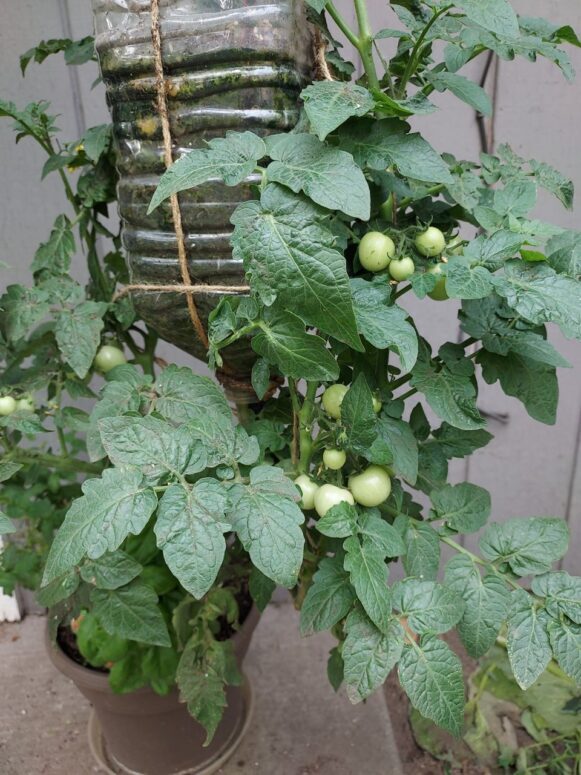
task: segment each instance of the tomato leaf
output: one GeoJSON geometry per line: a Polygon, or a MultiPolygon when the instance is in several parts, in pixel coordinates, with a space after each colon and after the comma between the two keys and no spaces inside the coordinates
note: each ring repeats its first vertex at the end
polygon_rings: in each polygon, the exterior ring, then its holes
{"type": "Polygon", "coordinates": [[[347,82],[322,80],[315,82],[302,91],[301,95],[307,116],[314,132],[323,141],[327,135],[353,116],[362,116],[372,111],[375,103],[371,94],[363,87],[347,82]]]}
{"type": "Polygon", "coordinates": [[[547,667],[552,655],[547,629],[549,618],[545,611],[538,608],[533,597],[524,590],[517,590],[511,594],[511,605],[508,618],[507,649],[512,671],[519,686],[523,689],[529,688],[547,667]]]}
{"type": "Polygon", "coordinates": [[[480,546],[483,556],[490,561],[507,562],[514,573],[519,576],[538,575],[550,570],[552,564],[562,557],[567,550],[569,535],[567,524],[561,519],[541,517],[522,519],[511,519],[504,523],[492,523],[480,539],[480,546]]]}
{"type": "Polygon", "coordinates": [[[464,482],[456,485],[448,484],[439,489],[433,490],[430,494],[435,519],[442,519],[446,526],[460,533],[476,532],[487,522],[491,512],[491,500],[489,492],[483,488],[468,482],[464,482]]]}
{"type": "Polygon", "coordinates": [[[388,569],[383,551],[368,538],[364,538],[362,543],[358,537],[349,537],[343,543],[346,553],[344,564],[345,570],[349,572],[351,583],[355,589],[358,598],[370,619],[380,631],[387,634],[388,630],[391,611],[391,596],[387,585],[388,575],[388,569]]]}
{"type": "Polygon", "coordinates": [[[155,592],[149,587],[138,582],[134,582],[130,585],[114,590],[93,588],[90,596],[93,612],[105,630],[111,635],[120,637],[146,644],[167,647],[171,647],[171,641],[164,618],[158,604],[158,598],[155,592]]]}
{"type": "Polygon", "coordinates": [[[337,557],[322,559],[313,578],[313,583],[309,588],[301,608],[300,629],[303,636],[330,629],[348,614],[355,600],[355,593],[349,581],[349,576],[343,568],[342,557],[337,557]]]}
{"type": "Polygon", "coordinates": [[[438,634],[446,632],[459,622],[464,612],[464,603],[462,599],[454,590],[431,581],[422,581],[411,578],[396,583],[392,589],[393,605],[407,620],[410,627],[418,634],[438,634]]]}

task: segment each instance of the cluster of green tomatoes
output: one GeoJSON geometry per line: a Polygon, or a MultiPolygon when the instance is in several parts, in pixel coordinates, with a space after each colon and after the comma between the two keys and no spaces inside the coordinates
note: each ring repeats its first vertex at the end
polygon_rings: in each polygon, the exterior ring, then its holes
{"type": "MultiPolygon", "coordinates": [[[[123,351],[117,347],[112,345],[102,345],[96,355],[93,364],[95,369],[104,374],[108,372],[115,367],[127,362],[123,351]]],[[[8,394],[0,397],[0,417],[5,417],[17,412],[34,412],[35,408],[35,403],[33,399],[30,395],[26,395],[19,397],[8,394]]]]}
{"type": "MultiPolygon", "coordinates": [[[[362,267],[368,271],[375,273],[387,270],[392,279],[398,282],[406,281],[414,274],[416,267],[413,259],[408,254],[396,258],[396,247],[394,241],[387,235],[378,231],[370,231],[363,236],[359,244],[359,260],[362,267]]],[[[414,245],[417,252],[425,258],[434,258],[442,255],[446,247],[456,250],[462,241],[457,238],[447,245],[445,237],[441,230],[436,227],[431,226],[415,236],[414,245]]],[[[441,275],[432,291],[428,294],[430,298],[439,301],[449,298],[446,292],[445,279],[442,273],[440,262],[429,264],[426,270],[430,274],[441,275]]]]}
{"type": "MultiPolygon", "coordinates": [[[[348,477],[348,487],[327,483],[320,485],[307,474],[301,474],[294,480],[302,495],[300,506],[306,510],[315,510],[319,517],[324,517],[329,509],[343,502],[353,505],[358,504],[369,508],[378,506],[388,498],[391,492],[391,478],[387,469],[378,465],[370,465],[361,472],[348,477]]],[[[334,384],[327,388],[322,396],[322,406],[327,415],[338,421],[341,416],[341,404],[348,388],[345,384],[334,384]]],[[[326,469],[337,472],[343,468],[347,460],[345,450],[329,447],[323,451],[323,464],[326,469]]],[[[373,407],[377,413],[381,408],[381,402],[374,396],[373,407]]]]}

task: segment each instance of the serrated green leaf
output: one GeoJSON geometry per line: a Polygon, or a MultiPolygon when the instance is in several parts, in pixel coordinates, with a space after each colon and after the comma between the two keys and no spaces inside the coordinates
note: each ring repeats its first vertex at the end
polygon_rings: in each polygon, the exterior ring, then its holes
{"type": "Polygon", "coordinates": [[[386,284],[381,285],[377,282],[369,282],[359,278],[351,279],[351,288],[358,331],[370,344],[379,349],[394,349],[400,357],[403,370],[407,372],[412,369],[416,362],[418,353],[418,339],[415,329],[408,320],[409,314],[397,305],[388,305],[389,295],[389,288],[386,284]]]}
{"type": "Polygon", "coordinates": [[[506,262],[504,275],[494,275],[494,283],[497,293],[504,297],[510,307],[533,324],[557,323],[566,337],[581,339],[581,284],[571,278],[557,273],[550,267],[545,264],[533,264],[517,261],[506,262]]]}
{"type": "Polygon", "coordinates": [[[167,647],[171,647],[171,641],[164,618],[158,603],[158,597],[151,588],[138,582],[114,590],[94,589],[91,592],[92,611],[103,627],[109,634],[146,644],[167,647]]]}
{"type": "Polygon", "coordinates": [[[205,729],[208,735],[204,745],[209,745],[221,720],[227,702],[225,688],[227,684],[240,685],[242,678],[237,667],[236,658],[231,640],[222,642],[213,640],[201,649],[195,634],[188,642],[180,659],[176,676],[181,701],[186,702],[190,713],[205,729]]]}
{"type": "Polygon", "coordinates": [[[445,643],[436,637],[431,636],[423,639],[420,644],[412,644],[405,647],[399,662],[398,670],[400,682],[414,707],[423,715],[459,737],[462,731],[464,715],[464,685],[461,662],[445,643]]]}
{"type": "Polygon", "coordinates": [[[317,520],[315,527],[323,535],[333,538],[346,538],[356,534],[357,528],[357,521],[358,517],[356,509],[348,503],[342,502],[330,508],[323,517],[317,520]]]}
{"type": "Polygon", "coordinates": [[[373,408],[373,397],[364,374],[362,372],[352,384],[341,402],[341,422],[345,429],[343,446],[357,453],[365,454],[373,442],[377,433],[376,428],[377,418],[373,408]]]}
{"type": "Polygon", "coordinates": [[[194,439],[201,441],[206,450],[208,467],[215,467],[225,464],[231,464],[236,458],[236,436],[231,413],[229,417],[208,413],[190,421],[186,427],[194,439]]]}
{"type": "Polygon", "coordinates": [[[483,656],[494,644],[507,613],[510,596],[509,590],[501,578],[493,574],[488,574],[482,577],[479,569],[469,557],[459,554],[451,559],[446,566],[445,584],[463,597],[465,604],[464,612],[456,628],[464,645],[471,657],[478,658],[483,656]]]}
{"type": "Polygon", "coordinates": [[[419,444],[418,469],[418,475],[415,487],[428,495],[433,491],[445,485],[448,477],[449,466],[448,461],[442,449],[437,445],[430,442],[419,444]]]}
{"type": "Polygon", "coordinates": [[[360,516],[358,521],[357,530],[361,536],[371,542],[387,557],[393,558],[404,554],[406,550],[404,542],[398,531],[381,517],[379,511],[374,509],[367,509],[360,516]]]}
{"type": "Polygon", "coordinates": [[[502,356],[486,352],[481,352],[478,358],[485,381],[489,384],[499,381],[504,392],[508,395],[516,398],[522,402],[529,415],[534,419],[549,425],[555,425],[559,393],[557,375],[554,367],[512,352],[506,356],[502,356]]]}
{"type": "Polygon", "coordinates": [[[377,628],[384,633],[388,632],[391,613],[391,599],[387,584],[388,576],[388,569],[383,551],[368,539],[364,538],[362,543],[358,537],[350,537],[345,540],[343,544],[346,553],[344,561],[344,569],[349,572],[351,582],[366,613],[377,628]]]}
{"type": "Polygon", "coordinates": [[[251,383],[258,399],[262,400],[266,393],[270,383],[270,368],[267,360],[263,358],[258,358],[253,365],[251,375],[251,383]]]}
{"type": "Polygon", "coordinates": [[[507,650],[512,671],[519,686],[523,689],[529,688],[547,667],[552,655],[547,629],[549,618],[544,610],[538,608],[533,597],[524,590],[517,590],[511,594],[511,604],[508,617],[507,650]]]}
{"type": "Polygon", "coordinates": [[[516,14],[508,0],[488,0],[484,3],[479,0],[458,0],[455,4],[466,14],[469,19],[490,32],[497,33],[502,39],[519,37],[519,27],[516,14]]]}
{"type": "Polygon", "coordinates": [[[104,302],[85,301],[71,310],[64,310],[58,315],[55,327],[55,337],[59,348],[65,360],[72,368],[79,378],[83,379],[90,369],[100,343],[100,334],[104,327],[103,316],[109,306],[104,302]]]}
{"type": "Polygon", "coordinates": [[[376,170],[385,170],[388,166],[395,165],[402,176],[433,183],[447,183],[453,181],[448,167],[434,148],[418,133],[409,133],[409,126],[403,122],[387,119],[380,122],[366,119],[360,119],[349,123],[340,130],[340,142],[342,147],[351,152],[358,163],[376,170]]]}
{"type": "Polygon", "coordinates": [[[581,578],[571,576],[563,571],[549,573],[533,578],[531,587],[534,594],[546,598],[545,605],[550,614],[558,618],[561,612],[577,624],[581,624],[581,578]]]}
{"type": "Polygon", "coordinates": [[[96,560],[89,560],[80,567],[80,575],[83,581],[100,589],[114,590],[127,584],[135,579],[141,572],[143,567],[125,552],[118,550],[112,553],[106,554],[96,560]]]}
{"type": "Polygon", "coordinates": [[[547,626],[551,647],[555,658],[562,669],[568,675],[579,685],[581,685],[581,625],[569,622],[563,618],[560,621],[550,620],[547,626]]]}
{"type": "Polygon", "coordinates": [[[485,267],[473,264],[473,260],[469,257],[464,255],[454,255],[449,257],[446,267],[446,291],[450,298],[465,299],[479,299],[488,296],[493,290],[492,274],[485,267]]]}
{"type": "Polygon", "coordinates": [[[16,342],[24,338],[30,329],[44,318],[50,310],[49,295],[46,290],[37,287],[29,288],[19,285],[9,285],[5,293],[0,299],[0,310],[2,314],[2,327],[8,340],[12,342],[16,342]]]}
{"type": "Polygon", "coordinates": [[[248,202],[239,206],[232,217],[235,229],[232,239],[235,255],[244,260],[244,265],[257,287],[257,291],[266,305],[271,305],[275,299],[284,308],[299,316],[308,324],[347,343],[356,350],[362,349],[357,331],[345,261],[344,257],[334,248],[334,237],[323,222],[324,212],[304,198],[295,196],[278,185],[269,185],[262,193],[260,202],[248,202]]]}
{"type": "Polygon", "coordinates": [[[232,529],[225,515],[228,500],[225,488],[215,479],[205,478],[197,481],[193,488],[186,490],[182,485],[172,485],[165,492],[160,501],[155,528],[158,546],[163,552],[167,565],[185,589],[197,599],[201,599],[212,586],[221,567],[227,545],[223,534],[232,529]]]}
{"type": "Polygon", "coordinates": [[[447,423],[443,423],[440,427],[433,432],[433,438],[438,444],[447,459],[458,458],[462,458],[472,454],[475,451],[485,446],[492,440],[493,436],[488,431],[482,430],[465,431],[460,429],[455,428],[447,423]]]}
{"type": "Polygon", "coordinates": [[[507,562],[517,576],[538,575],[550,570],[552,564],[562,557],[567,549],[570,534],[564,520],[545,517],[523,519],[512,519],[502,524],[494,523],[490,525],[480,540],[480,547],[484,557],[489,560],[507,562]]]}
{"type": "Polygon", "coordinates": [[[410,627],[418,634],[437,634],[446,632],[456,625],[464,613],[464,600],[452,589],[432,581],[422,581],[411,578],[396,583],[392,589],[392,596],[394,607],[400,611],[401,615],[406,617],[410,627]]]}
{"type": "Polygon", "coordinates": [[[492,111],[492,104],[490,98],[484,89],[476,83],[465,77],[457,74],[443,71],[445,72],[430,72],[426,74],[427,79],[437,90],[442,92],[448,90],[461,100],[468,104],[481,114],[487,116],[491,115],[492,111]]]}
{"type": "Polygon", "coordinates": [[[277,182],[289,188],[297,194],[300,190],[317,204],[330,210],[339,210],[349,216],[366,221],[370,216],[370,196],[369,187],[361,170],[355,163],[352,156],[344,151],[327,146],[314,136],[307,134],[270,135],[266,141],[269,154],[273,160],[267,168],[266,175],[269,182],[277,182]]]}
{"type": "Polygon", "coordinates": [[[84,134],[80,141],[83,148],[84,152],[91,161],[97,162],[100,158],[110,147],[112,135],[112,126],[108,124],[104,124],[89,128],[84,134]]]}
{"type": "Polygon", "coordinates": [[[355,84],[347,82],[323,80],[315,82],[302,91],[301,98],[304,103],[306,113],[314,133],[322,140],[330,133],[353,116],[362,116],[372,111],[375,103],[372,95],[364,88],[355,84]]]}
{"type": "MultiPolygon", "coordinates": [[[[396,474],[400,476],[410,484],[415,485],[417,480],[419,455],[417,442],[408,423],[394,419],[382,413],[376,422],[377,440],[381,442],[391,451],[391,458],[390,465],[396,474]]],[[[373,442],[370,451],[370,462],[379,462],[373,454],[377,448],[377,442],[373,442]]]]}
{"type": "Polygon", "coordinates": [[[231,411],[222,391],[210,378],[194,374],[189,368],[181,367],[171,364],[162,371],[155,384],[155,389],[158,396],[155,405],[156,411],[169,421],[179,424],[198,419],[211,414],[217,414],[227,419],[231,419],[231,411]]]}
{"type": "Polygon", "coordinates": [[[87,480],[82,486],[83,496],[74,501],[53,541],[43,576],[43,586],[60,576],[77,564],[85,555],[92,559],[98,559],[108,551],[116,551],[129,534],[140,534],[157,506],[157,499],[154,492],[145,483],[143,475],[135,469],[117,469],[111,468],[104,471],[100,479],[87,480]]]}
{"type": "Polygon", "coordinates": [[[397,664],[402,652],[404,639],[403,627],[396,620],[389,621],[387,632],[380,632],[360,609],[355,609],[348,617],[346,625],[347,636],[342,650],[342,655],[344,666],[344,678],[347,694],[352,703],[357,703],[366,699],[385,681],[393,667],[397,664]]]}
{"type": "Polygon", "coordinates": [[[430,497],[436,518],[443,520],[448,527],[460,533],[476,532],[486,523],[491,513],[491,500],[489,492],[483,488],[467,482],[463,482],[456,485],[447,485],[430,493],[430,497]]]}
{"type": "Polygon", "coordinates": [[[17,528],[9,517],[1,511],[0,511],[0,536],[10,534],[16,532],[17,528]]]}
{"type": "Polygon", "coordinates": [[[227,185],[232,186],[239,184],[254,171],[258,161],[266,155],[266,148],[263,141],[252,132],[227,132],[225,137],[209,140],[207,148],[191,150],[172,165],[162,176],[148,210],[149,214],[165,199],[171,195],[199,185],[217,177],[221,178],[227,185]]]}
{"type": "Polygon", "coordinates": [[[325,558],[320,561],[317,571],[314,575],[312,584],[309,588],[301,608],[300,629],[303,636],[330,629],[348,614],[355,600],[355,593],[349,581],[349,577],[343,567],[342,558],[337,556],[333,558],[325,558]]]}
{"type": "Polygon", "coordinates": [[[37,592],[36,597],[37,602],[44,607],[51,608],[75,593],[79,586],[80,580],[77,569],[73,569],[53,580],[46,586],[37,592]]]}
{"type": "Polygon", "coordinates": [[[290,479],[286,479],[282,471],[269,466],[263,466],[251,469],[249,486],[239,486],[233,494],[233,501],[228,516],[244,547],[249,553],[254,565],[269,578],[282,586],[291,588],[295,585],[303,557],[304,538],[300,526],[304,521],[304,514],[294,501],[300,497],[296,488],[290,479]]]}
{"type": "Polygon", "coordinates": [[[403,560],[403,564],[407,575],[427,580],[434,580],[438,572],[440,560],[440,542],[438,534],[429,524],[400,514],[393,523],[402,536],[406,550],[403,560]]]}
{"type": "Polygon", "coordinates": [[[438,369],[431,361],[427,352],[421,348],[419,358],[413,370],[410,385],[424,394],[431,408],[439,417],[455,427],[465,430],[474,430],[484,426],[485,422],[480,415],[476,406],[476,390],[470,376],[458,370],[451,370],[447,364],[438,369]]]}
{"type": "Polygon", "coordinates": [[[31,268],[33,273],[46,270],[55,275],[66,274],[70,268],[71,260],[76,248],[70,220],[64,215],[59,215],[55,222],[48,241],[40,245],[36,252],[31,268]]]}
{"type": "Polygon", "coordinates": [[[344,665],[340,647],[335,647],[329,652],[329,656],[327,664],[327,674],[329,681],[336,693],[338,691],[344,679],[344,665]]]}
{"type": "Polygon", "coordinates": [[[0,460],[0,483],[9,480],[15,474],[23,468],[23,464],[19,463],[12,460],[0,460]]]}
{"type": "Polygon", "coordinates": [[[276,583],[267,577],[257,568],[253,567],[250,574],[249,581],[249,592],[256,606],[261,613],[265,610],[276,588],[276,583]]]}
{"type": "Polygon", "coordinates": [[[205,449],[192,438],[192,434],[185,427],[175,428],[165,421],[150,417],[139,417],[127,416],[100,419],[99,426],[102,443],[112,463],[118,466],[129,465],[137,467],[150,480],[155,481],[165,474],[179,476],[185,472],[198,473],[206,467],[207,459],[205,449]]]}
{"type": "Polygon", "coordinates": [[[252,348],[269,363],[276,365],[282,374],[296,379],[300,378],[312,381],[335,381],[339,376],[339,366],[321,337],[305,332],[305,325],[301,319],[288,310],[267,314],[261,324],[260,330],[252,339],[252,348]]]}

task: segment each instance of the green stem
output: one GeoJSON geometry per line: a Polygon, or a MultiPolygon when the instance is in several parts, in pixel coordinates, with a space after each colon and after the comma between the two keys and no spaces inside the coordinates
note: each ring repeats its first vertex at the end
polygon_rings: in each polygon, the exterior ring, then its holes
{"type": "Polygon", "coordinates": [[[92,463],[72,458],[59,456],[48,453],[38,454],[27,454],[23,451],[18,450],[11,456],[16,462],[29,463],[39,463],[51,468],[55,468],[62,471],[95,474],[99,475],[103,471],[103,466],[98,463],[92,463]]]}
{"type": "Polygon", "coordinates": [[[406,393],[400,396],[396,397],[396,400],[402,400],[404,401],[416,394],[419,391],[415,388],[413,388],[406,393]]]}
{"type": "Polygon", "coordinates": [[[396,300],[411,290],[413,286],[410,284],[407,285],[396,292],[394,296],[394,300],[396,300]]]}
{"type": "Polygon", "coordinates": [[[328,2],[325,8],[337,26],[353,46],[355,46],[359,51],[359,40],[355,33],[351,29],[348,25],[345,20],[336,8],[332,2],[328,2]]]}
{"type": "Polygon", "coordinates": [[[429,22],[425,26],[417,40],[411,53],[401,80],[399,86],[398,94],[401,100],[405,97],[406,89],[408,83],[415,71],[419,62],[419,57],[421,53],[421,48],[429,31],[439,17],[448,12],[453,6],[449,5],[442,8],[433,15],[429,22]]]}
{"type": "Polygon", "coordinates": [[[486,568],[502,579],[515,589],[522,589],[522,587],[512,579],[499,571],[492,563],[487,562],[473,553],[466,549],[450,538],[446,536],[440,536],[440,540],[452,548],[459,553],[469,557],[474,562],[486,568]]]}
{"type": "Polygon", "coordinates": [[[255,329],[261,327],[260,321],[252,322],[248,324],[232,334],[217,345],[217,349],[222,349],[234,343],[244,336],[250,333],[255,329]]]}
{"type": "Polygon", "coordinates": [[[315,398],[318,387],[318,383],[314,382],[307,382],[307,389],[304,401],[299,413],[299,460],[298,469],[299,473],[308,473],[313,452],[312,425],[312,421],[315,408],[315,398]]]}
{"type": "Polygon", "coordinates": [[[370,88],[380,90],[380,84],[373,57],[373,38],[370,27],[366,3],[366,0],[354,0],[359,30],[358,46],[357,46],[368,81],[370,88]]]}

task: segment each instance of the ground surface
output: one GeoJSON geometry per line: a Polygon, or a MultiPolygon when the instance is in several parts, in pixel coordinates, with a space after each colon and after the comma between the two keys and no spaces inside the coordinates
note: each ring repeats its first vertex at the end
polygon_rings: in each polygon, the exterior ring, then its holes
{"type": "MultiPolygon", "coordinates": [[[[297,615],[287,601],[269,606],[255,633],[245,668],[254,688],[255,710],[249,733],[228,764],[219,771],[223,775],[402,775],[384,695],[380,691],[365,704],[353,706],[342,696],[336,697],[326,678],[326,661],[331,642],[324,635],[301,640],[298,634],[297,615]]],[[[29,616],[21,624],[0,624],[0,775],[101,775],[102,771],[93,762],[87,741],[88,704],[71,683],[54,669],[44,651],[43,640],[44,619],[29,616]]]]}

